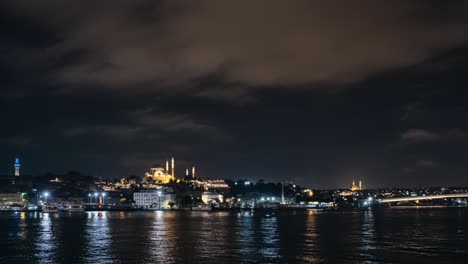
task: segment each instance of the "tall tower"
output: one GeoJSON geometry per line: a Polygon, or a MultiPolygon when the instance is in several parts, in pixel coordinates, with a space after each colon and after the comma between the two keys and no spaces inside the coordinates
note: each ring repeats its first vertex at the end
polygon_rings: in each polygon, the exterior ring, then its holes
{"type": "Polygon", "coordinates": [[[15,169],[15,176],[20,176],[20,161],[18,157],[16,158],[15,159],[14,167],[15,169]]]}
{"type": "Polygon", "coordinates": [[[186,176],[189,176],[189,169],[186,169],[186,176]]]}
{"type": "Polygon", "coordinates": [[[352,183],[352,186],[355,186],[355,181],[353,179],[352,183]]]}
{"type": "Polygon", "coordinates": [[[362,182],[360,179],[359,184],[359,190],[362,190],[362,182]]]}
{"type": "Polygon", "coordinates": [[[166,173],[169,174],[169,162],[167,159],[166,164],[166,173]]]}
{"type": "Polygon", "coordinates": [[[193,165],[192,170],[192,178],[195,178],[195,168],[193,165]]]}
{"type": "Polygon", "coordinates": [[[175,175],[174,171],[175,165],[174,167],[175,164],[174,159],[172,156],[171,163],[171,168],[172,178],[175,179],[175,175]]]}

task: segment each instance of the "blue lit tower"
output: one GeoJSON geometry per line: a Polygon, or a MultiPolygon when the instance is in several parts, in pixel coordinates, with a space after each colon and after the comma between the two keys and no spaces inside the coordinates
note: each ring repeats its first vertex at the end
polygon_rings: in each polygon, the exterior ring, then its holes
{"type": "Polygon", "coordinates": [[[15,159],[14,167],[15,169],[15,176],[20,176],[20,161],[18,157],[16,158],[15,159]]]}

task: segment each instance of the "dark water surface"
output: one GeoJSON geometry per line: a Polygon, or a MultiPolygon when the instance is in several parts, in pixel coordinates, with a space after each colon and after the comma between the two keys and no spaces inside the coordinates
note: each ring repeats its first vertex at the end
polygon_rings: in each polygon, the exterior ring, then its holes
{"type": "Polygon", "coordinates": [[[468,208],[390,208],[377,210],[331,212],[311,211],[294,213],[290,212],[271,217],[233,212],[93,212],[66,214],[28,213],[0,213],[0,263],[154,263],[318,263],[468,263],[468,208]]]}

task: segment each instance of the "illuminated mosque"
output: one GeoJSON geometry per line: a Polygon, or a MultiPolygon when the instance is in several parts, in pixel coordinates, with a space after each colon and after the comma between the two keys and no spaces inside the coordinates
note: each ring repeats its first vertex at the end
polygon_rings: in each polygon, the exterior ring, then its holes
{"type": "Polygon", "coordinates": [[[359,181],[359,186],[357,186],[355,185],[355,181],[353,180],[351,188],[351,191],[358,191],[362,190],[362,181],[359,181]]]}
{"type": "Polygon", "coordinates": [[[174,181],[176,180],[175,176],[175,172],[174,167],[175,169],[175,162],[173,157],[171,160],[171,170],[169,170],[169,161],[166,161],[166,168],[163,167],[159,165],[154,165],[151,167],[149,172],[145,173],[145,175],[143,179],[143,182],[152,182],[150,181],[157,183],[166,184],[170,182],[170,181],[174,181]]]}
{"type": "MultiPolygon", "coordinates": [[[[150,169],[150,171],[145,173],[143,180],[144,183],[148,183],[167,184],[172,181],[181,181],[175,177],[175,161],[172,156],[171,163],[171,168],[169,168],[169,160],[167,160],[165,168],[160,165],[153,165],[150,169]]],[[[186,169],[186,174],[183,180],[188,181],[193,181],[196,179],[195,174],[195,167],[192,167],[190,175],[188,169],[186,169]]]]}

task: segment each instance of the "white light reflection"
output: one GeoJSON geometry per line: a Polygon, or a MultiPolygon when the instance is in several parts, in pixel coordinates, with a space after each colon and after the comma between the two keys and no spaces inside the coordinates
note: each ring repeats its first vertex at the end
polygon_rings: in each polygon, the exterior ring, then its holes
{"type": "Polygon", "coordinates": [[[86,240],[87,240],[85,257],[86,255],[86,263],[97,263],[101,264],[110,263],[116,263],[111,254],[111,242],[112,238],[110,232],[108,214],[107,212],[87,212],[86,231],[86,240]]]}
{"type": "Polygon", "coordinates": [[[36,251],[35,256],[38,263],[43,264],[50,263],[54,263],[54,256],[56,255],[57,247],[57,240],[54,235],[53,224],[52,218],[57,214],[42,213],[41,215],[40,213],[39,231],[37,236],[35,240],[36,251]]]}
{"type": "Polygon", "coordinates": [[[376,250],[376,235],[373,211],[371,210],[366,210],[363,215],[363,221],[361,229],[362,233],[361,236],[361,244],[359,248],[360,250],[360,257],[366,260],[366,263],[373,263],[376,261],[376,257],[374,254],[376,250]]]}
{"type": "Polygon", "coordinates": [[[254,222],[254,218],[253,213],[247,212],[242,212],[237,215],[237,220],[234,228],[235,232],[235,236],[236,240],[235,247],[238,250],[237,255],[242,256],[246,259],[255,259],[256,254],[257,252],[255,247],[256,245],[254,228],[255,230],[254,222]]]}
{"type": "Polygon", "coordinates": [[[148,249],[149,253],[148,255],[149,259],[145,260],[144,263],[174,263],[174,250],[176,246],[175,244],[176,238],[171,226],[167,222],[175,221],[175,216],[172,212],[155,211],[154,220],[153,224],[149,233],[150,239],[149,237],[150,244],[148,249]]]}
{"type": "Polygon", "coordinates": [[[259,252],[264,260],[266,260],[271,263],[278,261],[279,255],[279,238],[278,221],[276,217],[268,217],[264,218],[260,218],[260,235],[262,242],[260,247],[259,252]]]}

